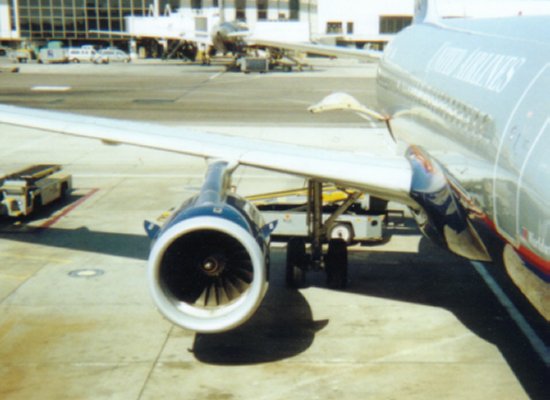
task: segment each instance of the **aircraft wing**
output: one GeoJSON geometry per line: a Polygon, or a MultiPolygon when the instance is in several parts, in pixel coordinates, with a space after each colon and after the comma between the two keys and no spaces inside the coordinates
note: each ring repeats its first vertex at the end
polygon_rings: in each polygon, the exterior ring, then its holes
{"type": "Polygon", "coordinates": [[[363,152],[357,153],[340,151],[261,140],[154,124],[84,116],[70,113],[40,110],[4,105],[0,105],[0,123],[101,140],[108,144],[126,144],[213,159],[219,159],[243,165],[321,180],[366,191],[370,194],[411,204],[410,194],[412,171],[409,163],[403,155],[385,156],[363,152]]]}
{"type": "Polygon", "coordinates": [[[320,55],[332,57],[346,57],[368,62],[377,62],[383,54],[379,51],[353,49],[342,47],[308,43],[296,43],[257,38],[247,38],[247,44],[250,45],[261,46],[284,49],[310,53],[320,55]]]}

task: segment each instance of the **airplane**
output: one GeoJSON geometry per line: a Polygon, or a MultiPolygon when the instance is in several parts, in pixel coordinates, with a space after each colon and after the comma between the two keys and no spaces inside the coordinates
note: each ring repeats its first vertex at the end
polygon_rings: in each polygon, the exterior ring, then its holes
{"type": "Polygon", "coordinates": [[[309,110],[316,112],[346,108],[385,123],[397,149],[393,156],[315,148],[164,126],[0,105],[0,123],[100,140],[108,144],[125,144],[202,157],[210,162],[199,194],[185,201],[161,227],[146,221],[145,229],[153,241],[147,274],[150,292],[159,311],[174,324],[193,331],[210,333],[230,330],[246,322],[260,306],[268,285],[269,238],[276,222],[265,223],[255,207],[231,190],[231,175],[239,165],[298,175],[308,180],[308,204],[311,215],[311,249],[307,251],[303,239],[292,238],[287,245],[286,278],[288,286],[301,287],[306,270],[314,266],[325,269],[329,287],[345,288],[347,280],[347,245],[340,239],[326,240],[327,225],[314,216],[320,215],[322,183],[329,183],[409,206],[423,234],[453,253],[468,259],[503,265],[512,280],[547,322],[550,318],[550,161],[546,154],[550,146],[550,56],[550,16],[440,20],[430,0],[416,0],[414,23],[396,36],[379,59],[377,81],[378,106],[375,111],[342,94],[332,95],[309,110]],[[324,253],[322,244],[328,242],[328,251],[324,253]]]}
{"type": "MultiPolygon", "coordinates": [[[[266,59],[270,67],[283,66],[285,70],[290,71],[294,65],[302,70],[304,63],[297,57],[289,52],[305,53],[310,52],[320,55],[335,56],[334,47],[321,45],[311,46],[312,43],[291,43],[272,37],[265,37],[259,36],[252,32],[244,21],[238,20],[225,20],[225,4],[221,0],[217,13],[207,16],[195,17],[201,21],[199,25],[195,20],[189,20],[183,16],[175,19],[188,22],[182,26],[173,23],[168,19],[161,24],[166,30],[159,30],[158,24],[153,28],[147,23],[156,22],[162,18],[171,18],[166,16],[142,17],[133,17],[132,22],[127,22],[131,28],[127,31],[112,31],[94,30],[90,32],[114,36],[157,39],[164,45],[165,51],[163,57],[170,58],[180,52],[186,57],[194,61],[199,57],[203,65],[210,64],[210,56],[217,54],[225,55],[232,54],[232,61],[227,65],[228,69],[238,69],[242,58],[249,56],[256,58],[260,56],[266,59]],[[169,41],[176,42],[175,46],[169,46],[169,41]],[[212,24],[211,30],[207,31],[205,27],[212,24]],[[176,29],[174,25],[178,26],[180,30],[176,29]],[[199,30],[196,25],[202,26],[199,30]]],[[[336,56],[348,56],[365,61],[372,61],[371,54],[367,51],[342,48],[336,56]]]]}

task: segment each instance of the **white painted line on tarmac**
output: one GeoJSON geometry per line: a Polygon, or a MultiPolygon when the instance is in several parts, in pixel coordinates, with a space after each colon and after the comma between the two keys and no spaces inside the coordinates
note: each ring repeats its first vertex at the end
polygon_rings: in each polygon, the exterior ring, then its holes
{"type": "Polygon", "coordinates": [[[480,262],[472,261],[471,263],[501,304],[503,306],[519,328],[523,334],[528,340],[535,351],[548,368],[550,365],[550,350],[540,338],[508,297],[496,282],[490,275],[484,265],[480,262]]]}
{"type": "Polygon", "coordinates": [[[59,86],[39,85],[34,85],[36,86],[32,86],[30,90],[33,91],[39,91],[58,92],[65,92],[71,90],[71,86],[59,86]]]}
{"type": "Polygon", "coordinates": [[[209,80],[213,80],[217,78],[223,74],[223,72],[219,72],[215,74],[209,78],[209,80]]]}

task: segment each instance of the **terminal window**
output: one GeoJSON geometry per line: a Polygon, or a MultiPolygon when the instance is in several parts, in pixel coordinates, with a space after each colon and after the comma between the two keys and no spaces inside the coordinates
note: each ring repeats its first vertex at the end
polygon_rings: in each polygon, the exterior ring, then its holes
{"type": "Polygon", "coordinates": [[[290,0],[289,3],[289,19],[293,21],[295,21],[299,20],[300,2],[300,0],[290,0]]]}
{"type": "Polygon", "coordinates": [[[379,25],[379,32],[382,34],[388,34],[397,33],[412,23],[412,16],[380,16],[379,25]]]}
{"type": "Polygon", "coordinates": [[[326,33],[329,34],[342,34],[343,32],[343,26],[342,22],[330,22],[330,20],[327,24],[326,33]]]}
{"type": "Polygon", "coordinates": [[[246,0],[235,0],[236,18],[237,20],[246,21],[246,0]]]}
{"type": "MultiPolygon", "coordinates": [[[[107,36],[90,31],[97,29],[117,31],[124,29],[124,15],[145,15],[148,7],[146,0],[26,0],[18,2],[18,9],[20,28],[22,38],[29,39],[48,40],[55,39],[59,40],[76,39],[104,38],[107,36]]],[[[168,0],[160,0],[161,6],[168,0]]]]}
{"type": "Polygon", "coordinates": [[[257,19],[261,21],[262,20],[267,20],[268,18],[268,0],[258,0],[256,1],[257,5],[257,19]]]}

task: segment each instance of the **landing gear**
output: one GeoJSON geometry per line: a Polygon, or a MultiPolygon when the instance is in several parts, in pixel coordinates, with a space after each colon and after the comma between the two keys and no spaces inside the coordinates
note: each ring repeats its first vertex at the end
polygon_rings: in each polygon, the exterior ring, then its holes
{"type": "Polygon", "coordinates": [[[332,289],[344,289],[347,285],[347,276],[348,256],[346,243],[341,239],[333,239],[329,241],[329,247],[328,252],[325,258],[325,266],[327,282],[328,287],[332,289]]]}
{"type": "Polygon", "coordinates": [[[353,239],[353,229],[345,224],[339,224],[334,221],[345,212],[359,197],[361,193],[357,192],[350,194],[348,198],[327,220],[323,221],[323,183],[316,181],[308,181],[307,219],[308,231],[308,240],[311,244],[308,253],[305,247],[305,239],[298,237],[294,237],[289,240],[287,248],[286,269],[286,283],[288,287],[299,288],[305,286],[305,274],[307,270],[314,270],[325,269],[328,285],[331,289],[344,289],[347,285],[347,271],[348,261],[347,246],[353,239]],[[328,251],[323,254],[323,244],[328,242],[328,251]]]}
{"type": "Polygon", "coordinates": [[[305,282],[305,270],[307,262],[305,247],[305,243],[304,238],[294,237],[289,240],[287,245],[286,266],[286,286],[292,288],[300,288],[304,286],[305,282]]]}

